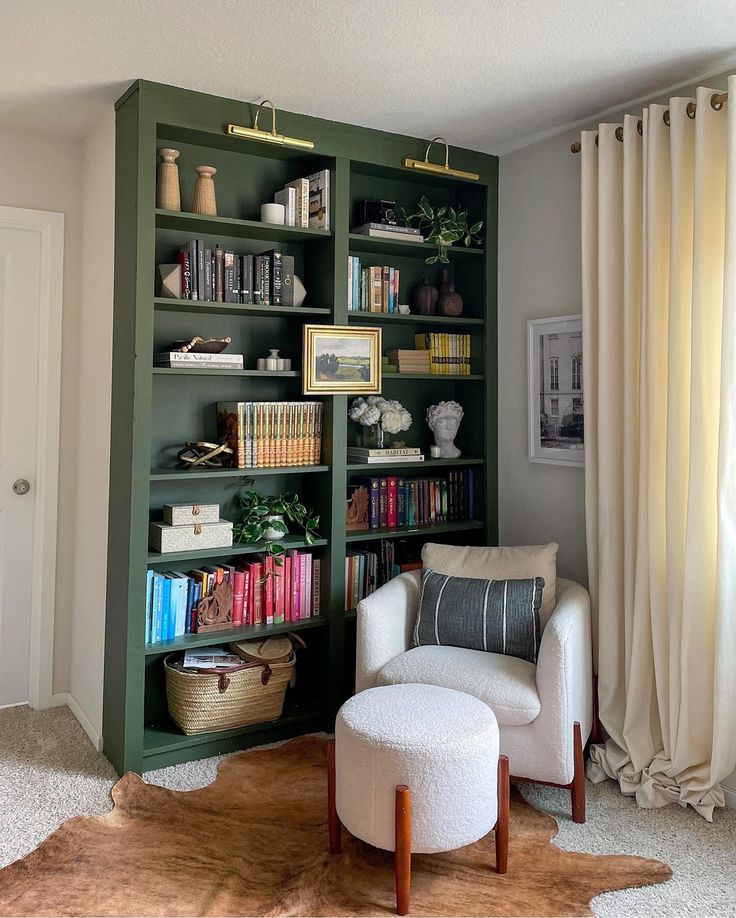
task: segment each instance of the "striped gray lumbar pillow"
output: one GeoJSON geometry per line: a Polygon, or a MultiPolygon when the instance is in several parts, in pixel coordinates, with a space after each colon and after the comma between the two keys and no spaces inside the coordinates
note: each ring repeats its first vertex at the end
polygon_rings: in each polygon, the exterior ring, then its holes
{"type": "Polygon", "coordinates": [[[413,637],[413,646],[428,645],[445,645],[498,653],[517,657],[536,663],[541,636],[539,613],[545,580],[541,577],[513,580],[487,580],[444,575],[427,568],[423,572],[423,580],[420,606],[413,637]]]}

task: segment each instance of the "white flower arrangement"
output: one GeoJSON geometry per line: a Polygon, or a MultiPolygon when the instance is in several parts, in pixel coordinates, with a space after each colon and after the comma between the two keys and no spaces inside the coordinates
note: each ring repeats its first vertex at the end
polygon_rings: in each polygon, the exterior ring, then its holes
{"type": "Polygon", "coordinates": [[[396,400],[389,400],[379,396],[369,396],[368,398],[358,397],[352,403],[349,410],[350,419],[364,426],[368,427],[380,424],[385,431],[391,434],[395,434],[409,429],[412,423],[412,415],[396,400]]]}

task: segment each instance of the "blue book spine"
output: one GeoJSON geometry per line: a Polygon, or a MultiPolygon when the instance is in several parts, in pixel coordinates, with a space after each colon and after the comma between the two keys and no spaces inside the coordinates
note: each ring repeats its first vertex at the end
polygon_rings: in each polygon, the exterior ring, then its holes
{"type": "Polygon", "coordinates": [[[185,585],[185,581],[181,578],[175,575],[172,579],[172,602],[171,604],[172,610],[173,632],[172,637],[178,637],[183,634],[184,616],[182,589],[185,585]]]}
{"type": "Polygon", "coordinates": [[[188,634],[191,633],[191,612],[195,588],[195,582],[193,578],[187,577],[187,598],[186,605],[185,628],[184,634],[188,634]]]}
{"type": "Polygon", "coordinates": [[[202,584],[197,580],[192,580],[193,586],[192,598],[189,611],[190,632],[196,632],[196,618],[194,610],[202,597],[202,584]]]}
{"type": "Polygon", "coordinates": [[[152,604],[153,596],[153,571],[148,569],[146,580],[146,599],[145,622],[145,637],[144,639],[147,644],[151,642],[152,614],[153,608],[152,604]]]}
{"type": "Polygon", "coordinates": [[[352,279],[353,287],[353,308],[356,312],[360,310],[360,288],[361,266],[360,258],[353,256],[354,261],[353,266],[353,275],[352,279]]]}
{"type": "Polygon", "coordinates": [[[162,622],[163,600],[163,578],[161,574],[154,572],[153,601],[152,641],[153,643],[162,641],[162,622]]]}
{"type": "Polygon", "coordinates": [[[395,303],[394,291],[395,275],[395,267],[389,267],[389,284],[388,289],[389,293],[388,298],[388,313],[394,313],[396,304],[395,303]]]}
{"type": "Polygon", "coordinates": [[[404,478],[400,477],[397,481],[397,526],[402,527],[406,525],[406,500],[405,491],[406,483],[404,478]]]}
{"type": "Polygon", "coordinates": [[[165,641],[174,635],[169,632],[171,617],[171,581],[168,576],[164,576],[163,583],[162,612],[161,635],[161,640],[165,641]]]}

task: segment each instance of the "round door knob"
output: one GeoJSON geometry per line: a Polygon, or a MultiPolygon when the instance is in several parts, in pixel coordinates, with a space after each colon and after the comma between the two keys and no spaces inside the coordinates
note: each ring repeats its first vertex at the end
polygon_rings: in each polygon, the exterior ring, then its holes
{"type": "Polygon", "coordinates": [[[22,479],[18,479],[13,483],[12,488],[15,494],[19,495],[23,495],[27,494],[30,490],[30,484],[28,480],[20,478],[22,479]]]}

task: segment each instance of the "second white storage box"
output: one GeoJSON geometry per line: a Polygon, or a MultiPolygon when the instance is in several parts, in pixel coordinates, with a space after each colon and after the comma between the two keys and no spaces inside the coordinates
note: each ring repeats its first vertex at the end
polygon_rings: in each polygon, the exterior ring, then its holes
{"type": "Polygon", "coordinates": [[[192,551],[225,547],[230,547],[233,543],[233,522],[221,519],[213,523],[192,524],[172,526],[163,522],[150,522],[149,527],[149,544],[151,549],[162,553],[192,551]]]}
{"type": "Polygon", "coordinates": [[[164,504],[163,511],[164,522],[175,526],[200,523],[217,523],[220,519],[220,508],[218,504],[164,504]]]}

